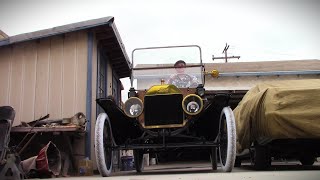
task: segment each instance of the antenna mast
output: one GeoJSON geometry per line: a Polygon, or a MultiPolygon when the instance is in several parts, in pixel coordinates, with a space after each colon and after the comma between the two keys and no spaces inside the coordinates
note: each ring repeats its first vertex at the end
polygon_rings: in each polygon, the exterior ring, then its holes
{"type": "Polygon", "coordinates": [[[239,56],[227,56],[227,52],[229,48],[229,46],[226,42],[226,45],[222,53],[223,54],[224,52],[225,56],[223,57],[214,57],[214,54],[212,58],[213,60],[218,59],[225,59],[225,63],[229,62],[228,61],[228,57],[230,59],[231,58],[235,58],[239,59],[241,57],[239,56]]]}

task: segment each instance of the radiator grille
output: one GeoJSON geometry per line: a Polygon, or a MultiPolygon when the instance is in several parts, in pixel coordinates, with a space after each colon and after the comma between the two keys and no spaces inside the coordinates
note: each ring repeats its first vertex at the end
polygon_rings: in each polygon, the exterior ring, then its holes
{"type": "Polygon", "coordinates": [[[145,118],[145,126],[159,126],[163,125],[182,124],[183,122],[183,111],[181,103],[183,98],[182,94],[171,94],[169,95],[163,95],[145,96],[144,100],[144,104],[145,110],[144,108],[145,118]]]}

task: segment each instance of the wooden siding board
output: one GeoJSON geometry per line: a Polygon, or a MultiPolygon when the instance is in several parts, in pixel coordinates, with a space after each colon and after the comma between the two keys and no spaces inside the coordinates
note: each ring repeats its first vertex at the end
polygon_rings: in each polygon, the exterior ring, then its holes
{"type": "Polygon", "coordinates": [[[0,89],[0,106],[10,105],[9,104],[9,94],[10,78],[11,60],[11,49],[7,47],[5,48],[1,48],[0,51],[0,81],[2,85],[2,86],[0,89]]]}
{"type": "Polygon", "coordinates": [[[62,106],[62,90],[63,78],[62,80],[63,75],[62,68],[63,46],[63,38],[60,36],[59,36],[52,37],[51,42],[50,66],[49,91],[49,102],[48,109],[50,116],[51,119],[61,118],[62,106]]]}
{"type": "Polygon", "coordinates": [[[34,114],[35,118],[39,118],[44,116],[49,113],[48,112],[48,101],[49,81],[49,70],[50,50],[50,40],[48,39],[44,39],[37,43],[37,48],[38,52],[37,57],[37,64],[36,69],[37,69],[36,73],[35,102],[35,110],[34,114]]]}
{"type": "MultiPolygon", "coordinates": [[[[79,31],[81,32],[77,32],[76,49],[76,72],[75,70],[76,77],[76,81],[75,106],[76,112],[82,112],[86,115],[86,107],[87,79],[87,32],[85,31],[79,31]]],[[[85,157],[85,137],[80,138],[82,139],[76,139],[74,143],[73,150],[74,148],[74,154],[77,154],[81,156],[85,157]]]]}
{"type": "Polygon", "coordinates": [[[20,124],[21,118],[22,103],[21,103],[23,88],[23,77],[20,75],[23,73],[24,61],[24,57],[23,52],[24,54],[24,49],[23,45],[17,45],[13,48],[12,63],[11,80],[10,87],[9,100],[9,104],[15,109],[16,113],[15,120],[13,125],[16,125],[20,124]]]}
{"type": "MultiPolygon", "coordinates": [[[[2,84],[7,84],[0,91],[1,95],[0,100],[0,105],[11,105],[16,111],[15,125],[19,125],[21,121],[29,122],[44,116],[50,113],[50,119],[69,117],[73,116],[77,112],[81,112],[86,113],[87,77],[87,62],[88,58],[87,51],[87,31],[68,33],[63,36],[57,36],[29,42],[15,44],[8,48],[4,47],[0,48],[0,63],[1,75],[0,79],[2,84]]],[[[95,82],[96,74],[93,74],[93,79],[92,86],[95,86],[95,82]]],[[[95,93],[92,93],[92,99],[95,103],[95,93]]],[[[96,64],[93,64],[94,68],[96,68],[96,64]]]]}
{"type": "Polygon", "coordinates": [[[22,76],[23,80],[23,86],[22,99],[21,97],[22,102],[21,113],[22,117],[21,121],[30,121],[34,120],[34,115],[35,95],[36,74],[36,69],[37,55],[36,46],[35,42],[28,42],[30,43],[26,43],[24,50],[24,64],[23,68],[24,68],[22,76]]]}
{"type": "Polygon", "coordinates": [[[86,89],[87,83],[87,35],[86,31],[80,31],[82,32],[78,32],[77,39],[77,62],[76,71],[77,84],[76,89],[76,111],[86,113],[86,95],[87,87],[86,89]]]}
{"type": "Polygon", "coordinates": [[[76,63],[76,48],[77,34],[75,33],[70,33],[65,35],[64,43],[63,70],[63,90],[62,95],[63,93],[62,102],[62,117],[69,117],[73,116],[76,112],[75,111],[75,98],[74,93],[75,95],[76,85],[75,81],[76,77],[75,75],[76,63]]]}

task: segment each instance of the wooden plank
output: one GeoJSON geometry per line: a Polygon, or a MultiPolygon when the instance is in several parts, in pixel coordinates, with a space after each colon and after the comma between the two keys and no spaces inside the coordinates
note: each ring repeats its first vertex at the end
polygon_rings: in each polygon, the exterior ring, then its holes
{"type": "Polygon", "coordinates": [[[54,119],[58,118],[62,118],[62,86],[63,82],[62,81],[63,73],[62,69],[63,47],[63,38],[60,36],[55,36],[51,38],[51,48],[50,59],[50,63],[49,72],[50,70],[49,79],[49,96],[48,113],[50,114],[50,118],[54,119]]]}
{"type": "Polygon", "coordinates": [[[9,104],[15,109],[16,113],[15,120],[13,126],[20,124],[21,118],[22,103],[22,99],[23,93],[22,95],[23,89],[23,77],[22,77],[24,66],[24,48],[23,44],[18,44],[20,45],[16,45],[13,47],[12,64],[11,79],[9,97],[9,104]]]}
{"type": "Polygon", "coordinates": [[[77,54],[76,73],[76,111],[78,112],[82,112],[86,115],[86,101],[87,81],[87,32],[85,31],[79,31],[77,35],[77,54]]]}
{"type": "Polygon", "coordinates": [[[24,56],[24,64],[25,62],[23,73],[22,75],[23,79],[23,83],[22,102],[22,106],[21,113],[22,117],[21,121],[29,122],[34,120],[34,114],[35,96],[36,76],[36,71],[37,53],[36,46],[35,42],[28,42],[30,43],[26,43],[25,47],[24,56]]]}
{"type": "Polygon", "coordinates": [[[38,53],[36,69],[37,69],[36,74],[36,85],[35,89],[36,93],[35,100],[35,109],[34,116],[36,119],[44,116],[49,113],[48,112],[48,104],[49,78],[49,69],[50,49],[50,39],[42,39],[37,45],[38,53]]]}
{"type": "Polygon", "coordinates": [[[6,47],[7,48],[1,48],[0,51],[0,82],[2,86],[0,89],[0,106],[4,106],[9,104],[9,90],[10,82],[11,58],[11,52],[10,48],[6,47]]]}
{"type": "Polygon", "coordinates": [[[69,34],[65,34],[64,45],[63,49],[64,53],[63,58],[63,80],[62,101],[62,117],[69,117],[73,116],[76,112],[75,111],[75,106],[76,100],[75,102],[76,80],[75,74],[76,68],[76,51],[77,45],[76,47],[77,34],[75,33],[67,33],[69,34]]]}
{"type": "Polygon", "coordinates": [[[83,131],[79,127],[75,126],[54,126],[52,127],[32,127],[13,127],[11,130],[11,132],[68,132],[83,131]]]}

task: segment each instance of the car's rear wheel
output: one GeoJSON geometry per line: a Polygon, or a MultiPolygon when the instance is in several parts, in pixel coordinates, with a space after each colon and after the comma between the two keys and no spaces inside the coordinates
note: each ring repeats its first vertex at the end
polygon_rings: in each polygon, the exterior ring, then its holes
{"type": "Polygon", "coordinates": [[[98,117],[96,122],[95,129],[95,152],[97,164],[97,167],[100,173],[103,177],[111,175],[112,167],[113,154],[112,147],[114,143],[113,142],[111,128],[109,119],[106,113],[100,113],[98,117]]]}
{"type": "Polygon", "coordinates": [[[221,166],[223,171],[226,172],[231,172],[234,166],[235,161],[236,157],[236,133],[235,120],[233,112],[230,107],[224,107],[221,113],[220,118],[219,131],[218,140],[220,144],[219,149],[219,154],[221,166]]]}
{"type": "Polygon", "coordinates": [[[138,173],[141,173],[142,172],[144,168],[143,157],[143,151],[141,150],[133,150],[133,152],[134,158],[135,168],[138,173]]]}

